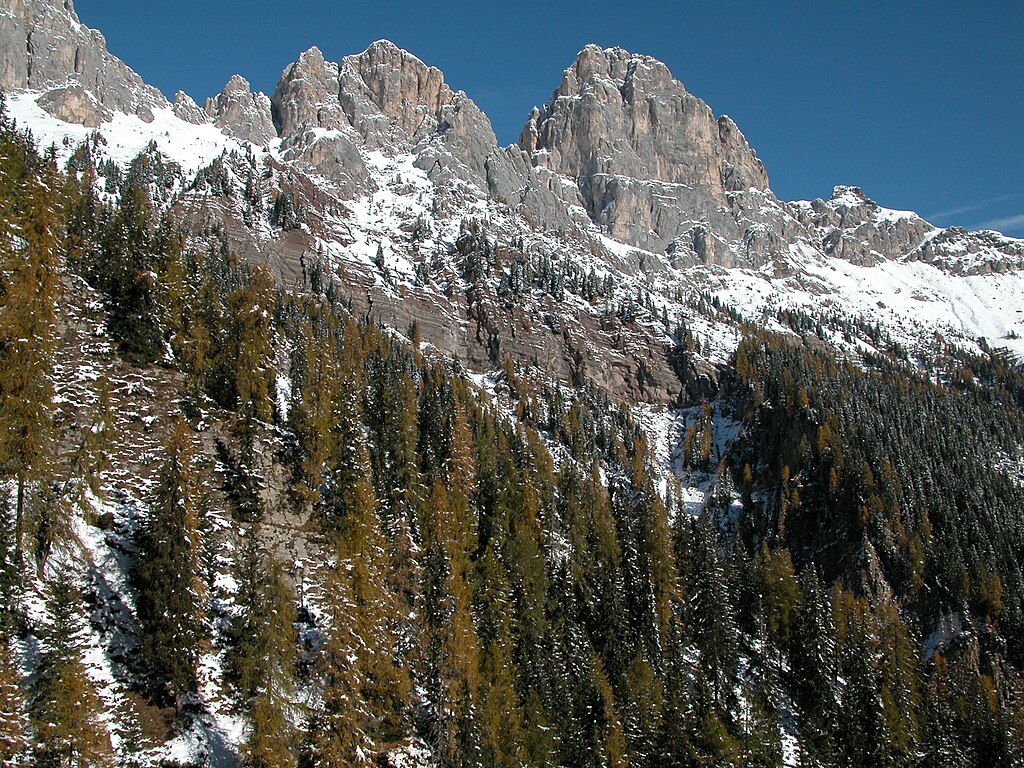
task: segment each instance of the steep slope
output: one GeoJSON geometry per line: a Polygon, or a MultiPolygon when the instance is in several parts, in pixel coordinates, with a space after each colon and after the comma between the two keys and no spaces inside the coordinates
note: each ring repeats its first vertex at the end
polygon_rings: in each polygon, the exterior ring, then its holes
{"type": "Polygon", "coordinates": [[[0,91],[31,89],[44,92],[39,103],[51,114],[64,121],[95,127],[111,119],[113,111],[135,114],[147,122],[152,120],[152,110],[166,106],[165,98],[108,51],[102,34],[81,24],[70,0],[58,3],[47,0],[5,0],[0,16],[0,91]]]}
{"type": "Polygon", "coordinates": [[[519,145],[531,155],[535,164],[573,179],[590,216],[612,238],[647,250],[660,251],[703,220],[733,241],[743,236],[729,216],[726,193],[768,189],[768,180],[762,165],[732,121],[725,117],[716,120],[707,104],[688,93],[661,62],[618,49],[604,50],[592,45],[582,50],[543,110],[535,110],[522,133],[519,145]]]}
{"type": "Polygon", "coordinates": [[[589,45],[577,56],[548,105],[532,114],[518,146],[499,148],[487,117],[435,69],[385,40],[334,64],[314,47],[285,69],[271,98],[237,75],[203,107],[181,92],[171,105],[154,95],[78,21],[70,4],[9,3],[3,27],[27,51],[23,78],[12,47],[6,110],[58,157],[54,168],[3,122],[0,362],[15,373],[0,382],[0,490],[6,493],[0,575],[17,680],[36,690],[49,660],[60,571],[79,577],[78,646],[113,750],[129,764],[222,765],[328,760],[399,765],[640,765],[752,762],[765,765],[940,764],[958,746],[967,765],[1005,764],[1020,748],[1024,599],[1019,511],[1024,500],[1022,254],[1021,240],[933,227],[915,214],[884,209],[853,187],[838,187],[829,201],[783,203],[735,123],[715,115],[653,58],[589,45]],[[52,328],[29,332],[19,304],[59,272],[52,328]],[[35,434],[35,422],[53,429],[55,453],[12,464],[12,435],[35,434]],[[36,422],[17,409],[23,347],[42,374],[36,422]],[[46,62],[36,39],[59,42],[46,62]]]}

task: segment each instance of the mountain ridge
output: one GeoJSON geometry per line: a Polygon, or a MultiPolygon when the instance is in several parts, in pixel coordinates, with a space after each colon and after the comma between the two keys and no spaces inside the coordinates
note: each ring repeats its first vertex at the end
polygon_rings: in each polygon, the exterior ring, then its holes
{"type": "Polygon", "coordinates": [[[286,67],[270,96],[237,75],[202,106],[185,94],[148,103],[146,87],[77,21],[71,3],[5,0],[0,45],[59,39],[54,61],[12,77],[0,118],[0,464],[0,760],[55,762],[65,742],[100,766],[357,765],[484,768],[703,765],[949,765],[1010,764],[1024,736],[1024,571],[1021,566],[1024,495],[1024,240],[931,225],[915,213],[882,208],[857,187],[837,185],[828,200],[783,202],[737,125],[694,96],[655,58],[587,45],[513,146],[500,147],[487,116],[437,69],[385,40],[331,63],[313,46],[286,67]]]}

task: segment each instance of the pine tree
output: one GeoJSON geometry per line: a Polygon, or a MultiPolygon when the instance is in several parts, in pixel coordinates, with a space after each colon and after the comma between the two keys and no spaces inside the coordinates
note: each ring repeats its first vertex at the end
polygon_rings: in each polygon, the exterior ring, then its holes
{"type": "Polygon", "coordinates": [[[840,644],[841,673],[845,681],[840,704],[839,731],[841,735],[842,757],[844,764],[863,768],[894,765],[892,735],[889,731],[884,707],[881,682],[877,667],[875,645],[877,637],[866,602],[837,589],[832,603],[840,644]]]}
{"type": "Polygon", "coordinates": [[[642,650],[638,649],[627,672],[621,705],[624,731],[628,740],[631,766],[658,766],[657,741],[662,728],[662,719],[664,712],[663,686],[642,650]]]}
{"type": "Polygon", "coordinates": [[[791,556],[787,549],[773,549],[763,542],[753,563],[759,580],[757,590],[761,599],[768,637],[778,652],[777,664],[781,671],[783,654],[788,651],[801,596],[799,586],[795,576],[791,556]]]}
{"type": "Polygon", "coordinates": [[[62,571],[51,586],[51,595],[48,601],[50,624],[44,633],[46,649],[42,657],[31,703],[31,711],[35,732],[35,764],[43,768],[101,768],[115,764],[109,736],[101,718],[103,708],[95,687],[87,673],[82,658],[82,609],[80,595],[67,571],[62,571]]]}
{"type": "Polygon", "coordinates": [[[174,423],[165,444],[160,480],[151,502],[150,511],[139,535],[139,554],[133,573],[133,579],[139,593],[138,616],[142,630],[143,649],[158,696],[168,698],[180,712],[181,696],[195,690],[196,669],[203,639],[203,622],[205,591],[201,578],[201,560],[200,520],[203,505],[200,482],[188,428],[179,417],[174,423]]]}

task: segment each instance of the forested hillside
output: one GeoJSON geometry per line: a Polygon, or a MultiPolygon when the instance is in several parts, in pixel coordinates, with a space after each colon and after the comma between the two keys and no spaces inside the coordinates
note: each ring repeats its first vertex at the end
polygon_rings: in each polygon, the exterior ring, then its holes
{"type": "MultiPolygon", "coordinates": [[[[681,324],[673,336],[686,427],[677,458],[682,480],[707,480],[707,496],[696,515],[634,414],[578,370],[565,382],[506,356],[491,376],[475,377],[422,341],[416,324],[396,334],[354,310],[335,274],[317,271],[302,290],[284,290],[267,267],[237,258],[220,230],[190,230],[158,196],[181,182],[155,151],[144,152],[103,192],[86,142],[63,168],[5,116],[0,123],[0,477],[3,481],[0,760],[6,765],[398,766],[1014,765],[1024,751],[1021,425],[1021,371],[997,351],[972,358],[951,348],[914,363],[896,346],[854,359],[823,343],[826,332],[765,333],[717,301],[698,300],[706,313],[731,314],[745,338],[712,378],[697,371],[694,335],[681,324]],[[716,433],[723,418],[735,426],[736,439],[723,443],[716,433]]],[[[285,229],[279,203],[265,214],[285,229]]]]}

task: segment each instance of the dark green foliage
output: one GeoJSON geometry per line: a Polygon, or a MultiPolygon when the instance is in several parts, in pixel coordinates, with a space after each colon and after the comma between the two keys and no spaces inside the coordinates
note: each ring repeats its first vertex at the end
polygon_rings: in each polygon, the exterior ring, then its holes
{"type": "Polygon", "coordinates": [[[148,516],[139,535],[139,553],[132,578],[139,594],[138,617],[142,630],[143,648],[150,674],[154,696],[159,700],[173,703],[180,708],[181,696],[195,690],[197,662],[204,638],[203,623],[205,596],[200,576],[202,493],[188,427],[179,418],[165,444],[160,480],[151,502],[148,516]]]}
{"type": "Polygon", "coordinates": [[[296,202],[294,194],[291,190],[286,189],[279,192],[275,198],[270,217],[271,223],[285,230],[298,228],[304,223],[305,215],[303,208],[296,202]]]}

